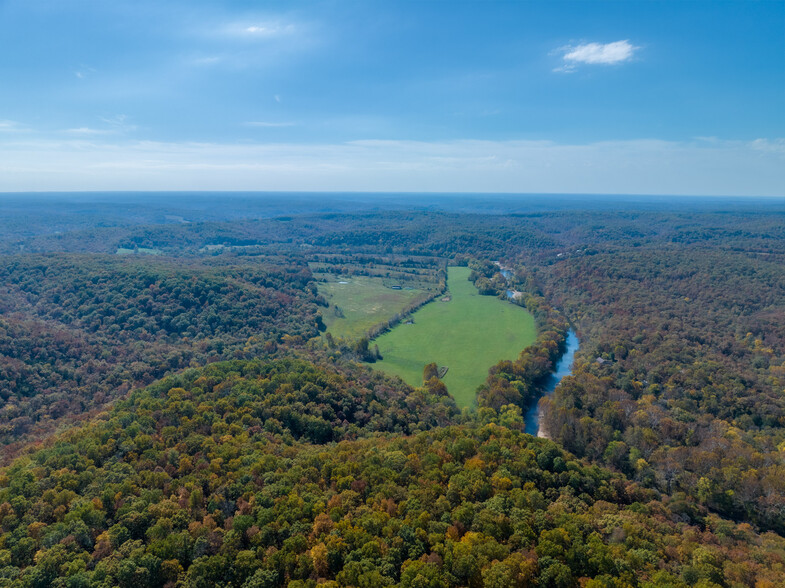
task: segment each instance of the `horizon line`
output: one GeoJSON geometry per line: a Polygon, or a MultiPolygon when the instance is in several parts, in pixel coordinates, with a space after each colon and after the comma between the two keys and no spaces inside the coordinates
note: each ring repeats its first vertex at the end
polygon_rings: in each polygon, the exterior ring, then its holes
{"type": "Polygon", "coordinates": [[[785,195],[766,195],[756,194],[740,195],[718,194],[682,194],[606,192],[516,192],[510,191],[492,192],[442,191],[425,190],[419,191],[384,191],[362,190],[201,190],[182,190],[153,189],[149,190],[34,190],[0,191],[0,197],[10,195],[53,195],[102,194],[170,194],[174,195],[197,194],[261,195],[270,194],[331,195],[343,194],[360,195],[381,195],[414,196],[421,195],[446,196],[533,196],[606,197],[661,198],[692,198],[703,199],[707,198],[730,199],[785,199],[785,195]]]}

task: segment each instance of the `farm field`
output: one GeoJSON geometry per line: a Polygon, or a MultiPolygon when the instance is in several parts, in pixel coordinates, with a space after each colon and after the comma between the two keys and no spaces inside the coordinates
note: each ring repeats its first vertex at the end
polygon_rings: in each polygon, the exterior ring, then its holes
{"type": "Polygon", "coordinates": [[[411,385],[421,386],[423,367],[432,361],[449,368],[443,380],[452,396],[461,407],[473,405],[476,388],[486,379],[488,367],[503,359],[515,359],[521,351],[536,340],[535,318],[523,308],[492,297],[480,295],[472,283],[468,281],[470,270],[465,267],[449,267],[448,272],[449,302],[439,299],[425,306],[413,315],[414,324],[401,324],[375,340],[384,359],[373,364],[373,368],[398,376],[411,385]]]}
{"type": "Polygon", "coordinates": [[[426,296],[427,292],[418,288],[392,289],[384,279],[364,276],[356,276],[335,278],[330,276],[327,281],[318,283],[319,293],[323,295],[331,305],[322,312],[323,320],[327,329],[333,336],[348,339],[361,337],[371,328],[392,318],[396,313],[400,312],[419,297],[426,296]]]}

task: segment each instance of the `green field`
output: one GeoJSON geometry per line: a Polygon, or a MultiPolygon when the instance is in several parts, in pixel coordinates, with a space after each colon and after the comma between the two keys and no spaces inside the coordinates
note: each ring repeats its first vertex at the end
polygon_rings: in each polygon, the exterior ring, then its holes
{"type": "Polygon", "coordinates": [[[401,324],[375,340],[384,359],[374,364],[373,368],[398,376],[411,385],[422,386],[422,371],[427,363],[434,362],[449,369],[443,380],[459,406],[472,406],[476,389],[486,379],[488,368],[502,359],[515,359],[523,349],[536,341],[535,319],[523,308],[492,297],[479,295],[473,284],[467,280],[471,271],[465,267],[449,267],[448,272],[448,286],[452,300],[445,302],[439,299],[425,306],[413,315],[414,324],[401,324]]]}
{"type": "Polygon", "coordinates": [[[380,323],[390,320],[395,314],[400,312],[418,297],[426,293],[420,289],[392,289],[383,279],[363,276],[355,276],[337,279],[331,276],[327,282],[318,282],[318,290],[330,303],[330,307],[322,311],[323,319],[328,331],[335,337],[356,338],[363,336],[369,329],[380,323]],[[340,310],[336,311],[336,305],[340,310]]]}

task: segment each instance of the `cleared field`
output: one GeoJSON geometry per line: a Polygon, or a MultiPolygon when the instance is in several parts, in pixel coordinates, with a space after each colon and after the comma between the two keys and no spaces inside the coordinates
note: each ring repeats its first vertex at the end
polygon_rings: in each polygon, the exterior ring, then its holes
{"type": "Polygon", "coordinates": [[[335,337],[352,338],[362,337],[371,327],[390,319],[396,314],[400,312],[418,297],[426,293],[420,289],[392,289],[383,279],[363,276],[354,276],[337,279],[330,277],[330,281],[318,283],[318,290],[330,303],[330,307],[322,311],[323,319],[328,331],[335,337]]]}
{"type": "Polygon", "coordinates": [[[536,339],[535,319],[525,309],[493,297],[481,296],[469,280],[470,269],[463,267],[449,267],[448,272],[448,286],[451,299],[446,302],[439,299],[425,306],[413,315],[414,324],[402,324],[374,340],[384,359],[371,365],[376,369],[399,376],[408,383],[415,386],[421,385],[423,368],[427,363],[434,362],[449,369],[443,380],[459,406],[472,406],[476,389],[485,379],[490,366],[502,359],[513,359],[536,339]]]}

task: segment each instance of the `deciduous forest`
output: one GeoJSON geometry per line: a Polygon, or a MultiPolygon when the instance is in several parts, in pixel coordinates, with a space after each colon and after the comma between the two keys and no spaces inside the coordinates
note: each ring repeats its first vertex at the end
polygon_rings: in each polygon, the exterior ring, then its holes
{"type": "Polygon", "coordinates": [[[17,202],[0,223],[0,585],[38,587],[427,587],[773,587],[785,585],[785,209],[779,201],[685,200],[676,202],[516,204],[447,201],[395,207],[331,203],[328,210],[273,200],[175,223],[193,212],[174,197],[152,213],[124,213],[102,205],[82,214],[55,200],[45,213],[58,224],[20,222],[25,207],[17,202]],[[535,318],[536,341],[485,370],[472,407],[458,408],[442,378],[445,370],[424,357],[424,381],[415,387],[375,369],[374,339],[389,329],[406,328],[423,304],[449,303],[448,266],[467,266],[476,293],[521,306],[535,318]],[[348,313],[339,337],[324,323],[336,320],[336,284],[359,275],[369,289],[362,301],[374,320],[348,313]],[[543,387],[563,353],[570,330],[581,341],[571,373],[542,400],[543,387]],[[523,413],[540,401],[544,439],[524,433],[523,413]],[[375,293],[389,290],[397,307],[373,306],[375,293]]]}

